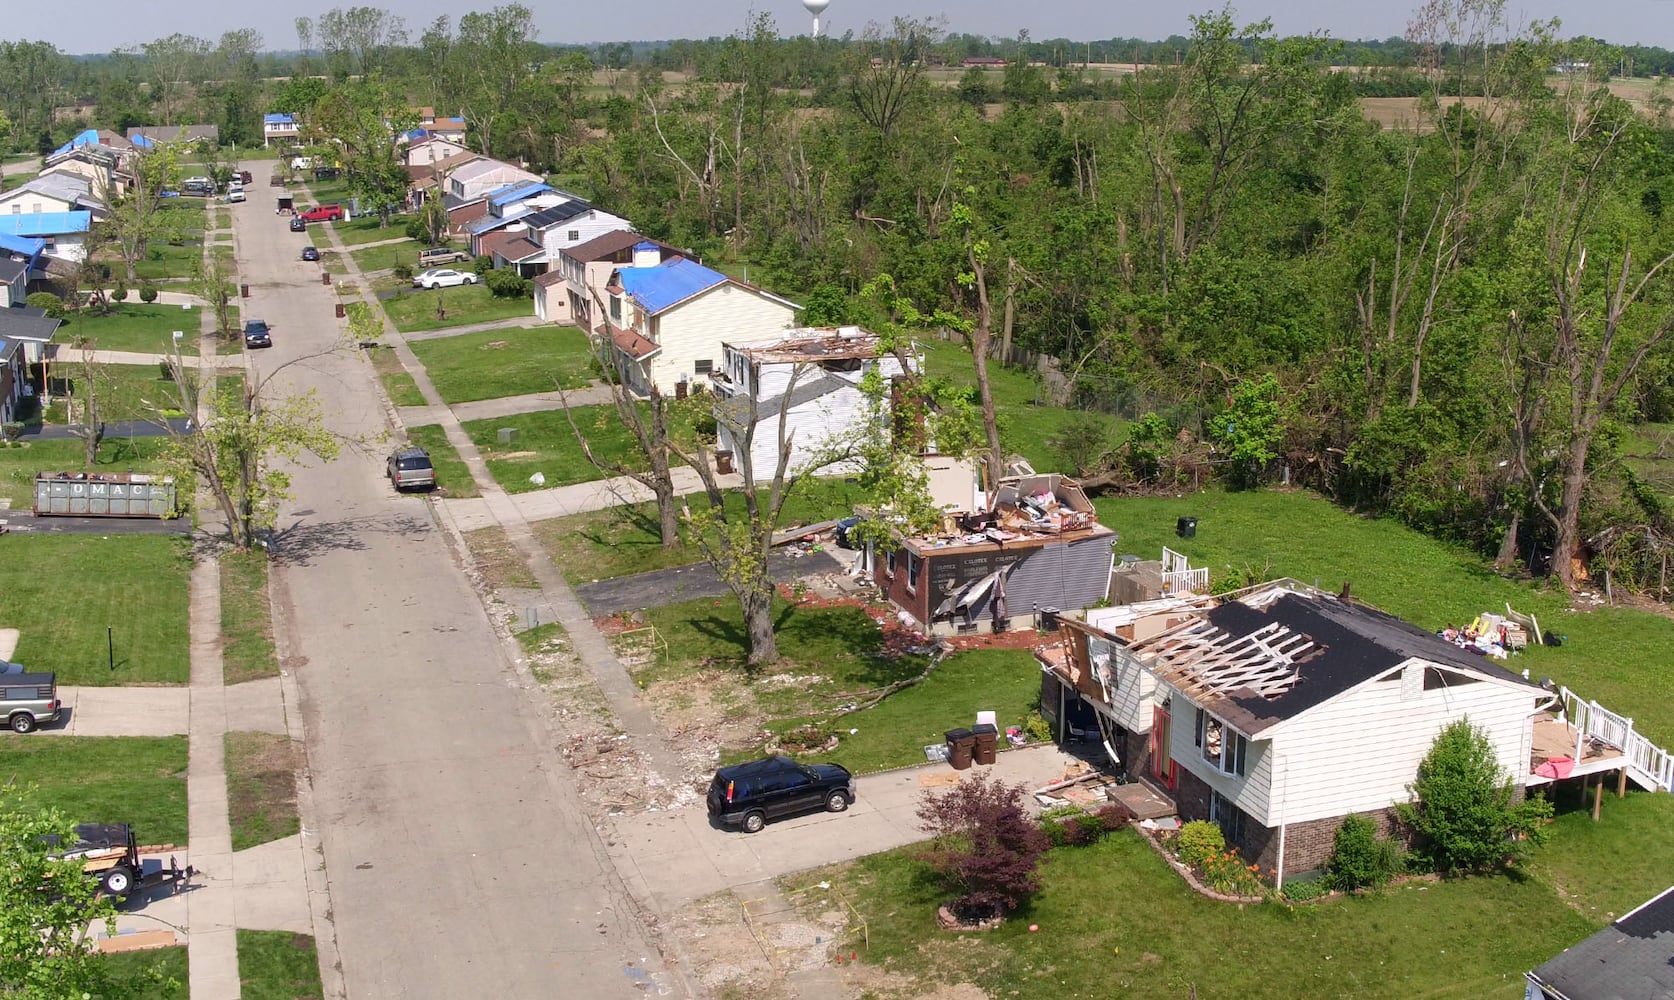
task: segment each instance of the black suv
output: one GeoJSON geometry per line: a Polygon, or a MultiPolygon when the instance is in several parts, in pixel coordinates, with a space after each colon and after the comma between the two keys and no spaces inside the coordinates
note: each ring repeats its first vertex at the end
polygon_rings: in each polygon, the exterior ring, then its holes
{"type": "Polygon", "coordinates": [[[267,348],[272,346],[270,326],[264,321],[259,319],[246,322],[244,329],[244,335],[245,345],[248,349],[267,348]]]}
{"type": "Polygon", "coordinates": [[[716,772],[707,797],[708,813],[724,824],[740,826],[745,832],[759,832],[769,819],[823,808],[831,812],[843,812],[855,800],[855,788],[851,773],[844,767],[834,764],[802,765],[782,755],[722,768],[716,772]]]}

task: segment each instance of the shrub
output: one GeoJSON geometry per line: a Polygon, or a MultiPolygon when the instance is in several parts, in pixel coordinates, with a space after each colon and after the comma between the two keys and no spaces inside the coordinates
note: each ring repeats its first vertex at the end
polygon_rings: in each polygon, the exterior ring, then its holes
{"type": "Polygon", "coordinates": [[[1033,711],[1026,719],[1021,728],[1030,743],[1041,743],[1050,742],[1052,738],[1051,724],[1037,711],[1033,711]]]}
{"type": "Polygon", "coordinates": [[[25,298],[25,305],[32,308],[42,309],[49,318],[62,319],[65,314],[65,308],[63,300],[58,296],[50,292],[37,292],[28,294],[25,298]]]}
{"type": "Polygon", "coordinates": [[[416,241],[425,242],[429,239],[430,234],[421,215],[408,220],[404,230],[407,237],[416,241]]]}
{"type": "Polygon", "coordinates": [[[1207,885],[1215,891],[1227,895],[1250,896],[1264,895],[1268,887],[1260,880],[1259,865],[1247,864],[1240,855],[1237,848],[1209,854],[1197,867],[1207,885]]]}
{"type": "Polygon", "coordinates": [[[410,281],[414,273],[412,266],[404,263],[397,263],[392,269],[392,273],[394,277],[402,281],[410,281]]]}
{"type": "Polygon", "coordinates": [[[1446,873],[1480,871],[1503,864],[1514,865],[1526,859],[1533,848],[1545,844],[1548,834],[1545,824],[1552,814],[1551,803],[1539,796],[1514,804],[1514,785],[1501,769],[1486,733],[1463,719],[1444,728],[1419,766],[1416,779],[1409,787],[1413,801],[1396,805],[1399,820],[1416,834],[1416,854],[1435,871],[1446,873]]]}
{"type": "Polygon", "coordinates": [[[941,876],[948,888],[958,894],[948,907],[961,919],[980,919],[1014,909],[1040,888],[1035,869],[1049,844],[1048,836],[1025,810],[1023,785],[1007,785],[980,775],[941,794],[928,793],[917,811],[921,828],[932,836],[932,843],[921,858],[941,876]]]}
{"type": "Polygon", "coordinates": [[[1049,442],[1060,463],[1060,467],[1069,469],[1075,474],[1086,474],[1102,463],[1109,450],[1110,429],[1106,421],[1095,414],[1080,411],[1061,427],[1057,436],[1049,442]]]}
{"type": "Polygon", "coordinates": [[[1305,902],[1320,898],[1332,891],[1333,887],[1328,877],[1320,877],[1298,880],[1287,880],[1284,884],[1282,892],[1284,898],[1293,902],[1305,902]]]}
{"type": "Polygon", "coordinates": [[[532,294],[532,282],[522,277],[510,269],[497,269],[487,272],[484,280],[494,296],[500,298],[516,298],[532,294]]]}
{"type": "Polygon", "coordinates": [[[1327,863],[1325,880],[1332,889],[1347,892],[1386,885],[1400,871],[1403,849],[1395,841],[1377,836],[1375,824],[1364,815],[1352,814],[1345,818],[1335,834],[1333,851],[1327,863]]]}
{"type": "Polygon", "coordinates": [[[1097,810],[1094,814],[1104,832],[1109,833],[1126,827],[1133,820],[1133,813],[1124,805],[1117,802],[1110,802],[1097,810]]]}
{"type": "Polygon", "coordinates": [[[0,440],[13,441],[20,437],[24,428],[24,424],[17,421],[8,421],[0,425],[0,440]]]}
{"type": "Polygon", "coordinates": [[[119,303],[125,301],[129,294],[129,290],[124,282],[118,282],[110,294],[111,300],[119,303]]]}
{"type": "Polygon", "coordinates": [[[472,269],[474,273],[480,277],[485,276],[495,270],[492,255],[478,255],[472,262],[472,269]]]}
{"type": "Polygon", "coordinates": [[[1195,868],[1200,866],[1211,857],[1221,854],[1225,849],[1224,835],[1217,824],[1200,820],[1186,823],[1181,827],[1176,844],[1176,854],[1182,862],[1195,868]]]}
{"type": "Polygon", "coordinates": [[[154,303],[158,297],[158,290],[154,285],[147,284],[140,287],[139,296],[142,302],[149,304],[154,303]]]}

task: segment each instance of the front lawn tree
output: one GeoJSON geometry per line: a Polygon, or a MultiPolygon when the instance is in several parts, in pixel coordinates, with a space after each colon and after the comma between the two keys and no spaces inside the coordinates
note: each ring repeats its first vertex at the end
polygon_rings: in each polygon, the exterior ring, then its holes
{"type": "Polygon", "coordinates": [[[136,265],[148,257],[150,243],[155,240],[172,238],[175,234],[166,227],[162,209],[172,201],[160,197],[160,191],[177,189],[180,179],[181,169],[177,144],[160,143],[133,157],[135,182],[128,192],[113,204],[104,227],[105,234],[116,246],[124,264],[127,284],[137,283],[136,265]]]}
{"type": "Polygon", "coordinates": [[[1024,808],[1025,789],[979,775],[944,792],[926,794],[917,811],[920,828],[933,839],[922,857],[956,894],[947,907],[960,921],[979,922],[1013,911],[1039,889],[1038,863],[1050,845],[1048,835],[1024,808]]]}
{"type": "Polygon", "coordinates": [[[410,178],[401,162],[397,138],[417,127],[418,116],[395,90],[378,79],[336,87],[315,104],[310,122],[310,135],[316,148],[340,161],[351,195],[378,213],[381,225],[387,225],[392,210],[404,202],[410,178]]]}
{"type": "Polygon", "coordinates": [[[49,844],[75,842],[73,825],[55,810],[43,810],[30,805],[24,790],[9,782],[0,784],[0,995],[12,1000],[59,1000],[66,997],[96,997],[113,1000],[139,995],[152,975],[133,980],[118,979],[96,948],[95,931],[116,934],[115,901],[98,893],[98,881],[84,872],[81,859],[54,860],[49,844]]]}
{"type": "Polygon", "coordinates": [[[223,335],[231,335],[233,323],[231,312],[233,298],[236,290],[233,281],[235,273],[230,270],[222,257],[212,252],[204,260],[194,261],[193,270],[190,286],[193,293],[211,309],[215,317],[218,331],[223,335]]]}
{"type": "Polygon", "coordinates": [[[1500,766],[1487,732],[1462,719],[1443,728],[1419,766],[1415,781],[1408,787],[1413,800],[1395,805],[1398,818],[1415,836],[1414,852],[1439,873],[1460,873],[1484,871],[1525,861],[1532,849],[1545,843],[1548,835],[1546,822],[1552,815],[1551,803],[1542,796],[1516,801],[1516,786],[1500,766]]]}
{"type": "Polygon", "coordinates": [[[178,408],[190,418],[185,430],[174,432],[163,454],[164,469],[180,482],[196,482],[213,496],[227,527],[229,542],[240,551],[251,547],[259,533],[276,525],[278,503],[291,497],[290,475],[279,466],[300,461],[305,454],[329,462],[340,453],[340,439],[326,428],[317,394],[313,390],[272,400],[265,391],[276,375],[291,365],[318,356],[309,354],[285,363],[259,380],[253,372],[244,379],[206,391],[196,369],[188,367],[177,349],[167,360],[178,408]]]}

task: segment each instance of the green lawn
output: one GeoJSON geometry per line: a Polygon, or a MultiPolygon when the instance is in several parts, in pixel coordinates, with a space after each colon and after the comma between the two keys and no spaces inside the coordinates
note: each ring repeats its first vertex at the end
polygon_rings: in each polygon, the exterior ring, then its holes
{"type": "Polygon", "coordinates": [[[896,693],[874,707],[832,719],[827,717],[785,719],[768,726],[778,733],[806,724],[816,724],[838,735],[840,742],[836,751],[812,755],[805,759],[835,761],[860,774],[925,762],[923,746],[944,743],[946,730],[971,723],[979,710],[995,710],[1002,734],[1006,726],[1020,725],[1037,705],[1040,692],[1040,667],[1029,651],[994,649],[968,651],[950,656],[923,683],[896,693]]]}
{"type": "MultiPolygon", "coordinates": [[[[197,355],[201,313],[197,308],[186,309],[177,305],[145,304],[134,301],[138,295],[130,295],[130,301],[119,303],[106,316],[83,311],[70,316],[60,328],[55,339],[65,345],[75,345],[85,336],[99,350],[138,352],[160,355],[172,351],[172,331],[180,331],[184,334],[180,344],[181,354],[197,355]]],[[[77,351],[70,347],[63,349],[67,363],[59,365],[57,374],[68,368],[72,378],[77,351]]]]}
{"type": "Polygon", "coordinates": [[[1543,586],[1501,578],[1477,555],[1435,540],[1388,520],[1358,517],[1309,492],[1269,490],[1246,492],[1211,491],[1178,498],[1101,498],[1095,501],[1102,522],[1120,533],[1119,550],[1155,560],[1165,544],[1210,570],[1212,584],[1227,578],[1263,579],[1287,575],[1334,592],[1350,582],[1354,596],[1431,630],[1466,622],[1485,611],[1503,613],[1508,601],[1520,612],[1537,614],[1543,629],[1568,637],[1561,648],[1534,647],[1506,664],[1514,670],[1528,669],[1536,679],[1547,676],[1633,720],[1641,731],[1664,747],[1674,747],[1674,703],[1661,665],[1674,657],[1674,620],[1621,607],[1575,612],[1561,593],[1543,586]],[[1174,537],[1179,516],[1198,516],[1197,536],[1189,540],[1174,537]]]}
{"type": "MultiPolygon", "coordinates": [[[[136,278],[153,281],[188,278],[203,259],[203,245],[201,239],[187,239],[178,244],[167,242],[153,242],[148,246],[146,259],[136,261],[135,270],[136,278]]],[[[124,273],[120,264],[113,266],[113,273],[120,275],[124,273]]]]}
{"type": "Polygon", "coordinates": [[[418,290],[384,299],[383,304],[390,318],[401,332],[418,332],[481,323],[529,317],[533,315],[533,300],[527,297],[495,298],[484,283],[431,290],[418,290]],[[445,318],[437,318],[438,300],[443,304],[445,318]]]}
{"type": "Polygon", "coordinates": [[[1077,998],[1202,996],[1284,1000],[1300,997],[1462,997],[1511,1000],[1524,996],[1522,974],[1598,929],[1537,881],[1495,877],[1415,884],[1372,895],[1303,906],[1234,906],[1198,896],[1135,831],[1123,830],[1090,847],[1054,849],[1043,864],[1040,893],[993,932],[952,936],[936,928],[933,909],[948,897],[909,848],[861,859],[845,869],[812,873],[786,881],[797,887],[834,879],[866,921],[870,939],[863,960],[894,973],[953,983],[981,982],[985,996],[1077,998]]]}
{"type": "MultiPolygon", "coordinates": [[[[1065,426],[1079,417],[1086,416],[1103,422],[1108,427],[1108,445],[1115,448],[1125,436],[1125,423],[1117,418],[1087,411],[1038,405],[1038,381],[1033,373],[990,361],[989,376],[1003,445],[1008,451],[1024,455],[1038,471],[1059,471],[1074,475],[1078,470],[1066,468],[1053,443],[1065,426]]],[[[975,373],[970,353],[962,344],[926,337],[917,342],[925,357],[926,374],[963,386],[975,386],[975,373]]]]}
{"type": "Polygon", "coordinates": [[[285,735],[258,732],[228,732],[224,738],[228,807],[233,849],[237,851],[296,834],[300,828],[296,798],[297,771],[301,758],[301,747],[285,735]]]}
{"type": "MultiPolygon", "coordinates": [[[[655,503],[647,502],[537,522],[533,526],[539,540],[572,585],[694,563],[703,557],[689,542],[669,549],[663,548],[655,503]]],[[[786,502],[781,521],[784,526],[815,523],[852,513],[859,489],[837,479],[806,480],[786,502]]],[[[729,493],[729,509],[743,510],[742,495],[729,493]]],[[[706,502],[701,499],[691,501],[700,505],[706,502]]]]}
{"type": "MultiPolygon", "coordinates": [[[[102,418],[107,421],[152,419],[160,409],[169,413],[178,413],[179,396],[171,380],[164,378],[158,365],[94,364],[93,381],[97,391],[96,398],[102,418]]],[[[88,395],[88,381],[77,350],[72,349],[63,353],[59,363],[53,367],[53,377],[70,379],[77,400],[84,403],[88,395]]],[[[56,397],[43,415],[45,423],[67,423],[66,400],[56,397]]]]}
{"type": "Polygon", "coordinates": [[[551,391],[560,386],[568,391],[589,386],[594,373],[594,354],[585,334],[577,328],[545,326],[488,331],[412,342],[411,346],[443,399],[450,404],[551,391]]]}
{"type": "MultiPolygon", "coordinates": [[[[573,429],[564,410],[549,410],[464,422],[462,425],[488,463],[491,474],[508,492],[515,493],[605,479],[611,476],[588,461],[574,435],[577,427],[586,438],[594,456],[607,463],[619,461],[630,467],[643,468],[646,464],[632,432],[623,424],[614,404],[574,407],[570,412],[576,422],[573,429]],[[509,444],[500,445],[497,432],[502,428],[515,428],[518,433],[509,444]],[[544,484],[537,485],[528,478],[538,471],[544,475],[544,484]]],[[[690,437],[695,413],[691,410],[677,410],[670,418],[674,436],[690,437]]]]}
{"type": "Polygon", "coordinates": [[[417,255],[422,246],[418,242],[409,239],[402,242],[366,247],[352,251],[348,254],[362,273],[387,270],[403,263],[417,271],[417,255]]]}
{"type": "Polygon", "coordinates": [[[92,467],[84,465],[85,445],[80,439],[28,439],[20,446],[0,447],[0,501],[9,500],[13,510],[29,510],[33,505],[34,479],[37,472],[78,471],[97,471],[107,473],[154,471],[158,466],[157,457],[168,441],[164,437],[120,438],[107,437],[101,446],[98,464],[92,467]]]}
{"type": "Polygon", "coordinates": [[[746,642],[739,606],[731,597],[690,600],[647,611],[646,617],[668,644],[668,654],[637,668],[634,678],[647,686],[665,682],[681,684],[701,672],[731,683],[737,692],[744,692],[765,715],[776,720],[826,714],[847,701],[921,672],[927,661],[922,655],[881,656],[883,635],[876,622],[858,607],[817,608],[776,602],[775,630],[782,659],[769,670],[775,676],[790,675],[800,679],[794,683],[760,684],[763,678],[745,664],[746,642]]]}
{"type": "Polygon", "coordinates": [[[314,937],[285,931],[261,931],[238,929],[237,946],[242,1000],[311,1000],[324,996],[314,937]]]}
{"type": "Polygon", "coordinates": [[[189,541],[172,535],[55,535],[14,533],[4,538],[4,558],[0,558],[0,595],[4,595],[6,624],[22,631],[15,658],[35,669],[56,672],[61,685],[182,684],[188,680],[188,605],[189,541]],[[107,626],[114,646],[114,671],[107,650],[107,626]]]}
{"type": "Polygon", "coordinates": [[[110,970],[112,975],[130,981],[155,974],[159,981],[155,983],[148,983],[132,994],[123,994],[124,1000],[188,1000],[189,966],[186,945],[180,945],[164,948],[106,954],[99,959],[110,970]]]}
{"type": "Polygon", "coordinates": [[[395,406],[424,406],[426,401],[410,374],[403,367],[393,347],[381,346],[365,351],[377,373],[385,391],[395,406]]]}
{"type": "Polygon", "coordinates": [[[355,246],[367,243],[396,239],[407,240],[406,225],[411,216],[397,215],[391,217],[387,226],[380,227],[378,216],[359,216],[351,220],[338,222],[333,224],[339,241],[346,246],[355,246]]]}
{"type": "Polygon", "coordinates": [[[27,738],[12,738],[0,743],[0,781],[16,781],[19,786],[35,786],[30,799],[58,809],[75,823],[131,823],[140,844],[187,844],[187,737],[121,737],[38,736],[27,738]]]}
{"type": "Polygon", "coordinates": [[[221,590],[221,634],[223,646],[223,680],[228,684],[278,675],[267,583],[268,565],[266,552],[259,550],[245,552],[227,552],[218,559],[221,590]]]}
{"type": "Polygon", "coordinates": [[[430,454],[437,481],[438,491],[449,497],[464,498],[480,496],[480,492],[466,465],[439,425],[432,424],[407,429],[407,436],[412,443],[424,448],[430,454]]]}

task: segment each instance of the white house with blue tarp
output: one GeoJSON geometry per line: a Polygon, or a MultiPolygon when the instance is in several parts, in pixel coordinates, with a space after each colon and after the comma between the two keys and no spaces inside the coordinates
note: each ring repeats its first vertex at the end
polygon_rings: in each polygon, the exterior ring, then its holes
{"type": "Polygon", "coordinates": [[[681,257],[650,265],[656,254],[635,255],[648,266],[629,265],[618,268],[606,289],[609,296],[606,322],[620,378],[636,392],[646,395],[653,384],[665,395],[678,395],[682,386],[701,380],[706,383],[723,358],[723,343],[765,340],[778,337],[793,326],[799,305],[681,257]]]}
{"type": "Polygon", "coordinates": [[[83,211],[0,214],[0,235],[43,240],[42,252],[47,256],[78,263],[86,257],[86,238],[91,225],[91,212],[83,211]]]}
{"type": "Polygon", "coordinates": [[[284,144],[293,142],[300,136],[300,123],[296,115],[289,113],[266,113],[263,118],[263,146],[269,146],[275,143],[284,144]]]}

